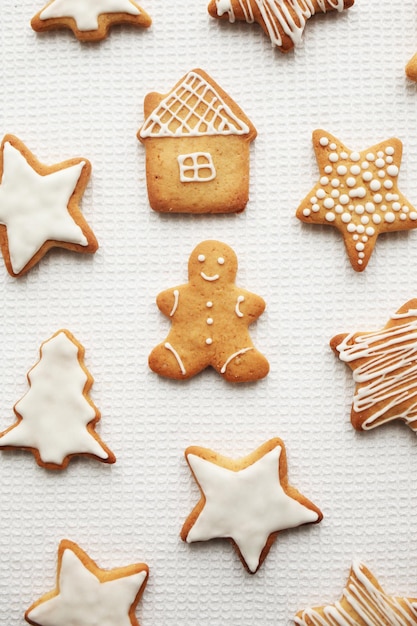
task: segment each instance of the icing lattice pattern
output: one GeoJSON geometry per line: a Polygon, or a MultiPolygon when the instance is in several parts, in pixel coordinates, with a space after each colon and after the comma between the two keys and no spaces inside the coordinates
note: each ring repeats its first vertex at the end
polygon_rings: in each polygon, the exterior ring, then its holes
{"type": "Polygon", "coordinates": [[[168,94],[151,114],[145,122],[140,133],[141,138],[171,136],[242,135],[249,133],[249,127],[233,113],[231,109],[224,101],[214,87],[210,84],[197,72],[193,71],[188,73],[175,90],[168,94]]]}

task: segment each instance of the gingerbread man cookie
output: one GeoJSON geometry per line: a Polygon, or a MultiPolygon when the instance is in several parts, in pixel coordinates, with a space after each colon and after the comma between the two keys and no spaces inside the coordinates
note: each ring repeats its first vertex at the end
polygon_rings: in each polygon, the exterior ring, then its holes
{"type": "Polygon", "coordinates": [[[210,365],[227,380],[233,382],[245,382],[257,380],[266,376],[269,370],[268,360],[253,346],[247,327],[260,316],[265,308],[265,302],[261,297],[237,287],[234,282],[237,270],[237,259],[233,250],[225,244],[217,241],[206,241],[199,244],[192,253],[189,260],[189,283],[161,292],[157,298],[157,304],[162,313],[171,319],[172,326],[167,338],[152,351],[149,357],[149,366],[155,372],[166,377],[180,380],[190,378],[210,365]]]}

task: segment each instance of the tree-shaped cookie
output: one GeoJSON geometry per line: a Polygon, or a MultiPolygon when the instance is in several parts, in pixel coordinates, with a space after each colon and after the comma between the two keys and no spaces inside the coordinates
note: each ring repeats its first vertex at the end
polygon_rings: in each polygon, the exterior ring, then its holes
{"type": "Polygon", "coordinates": [[[107,463],[113,463],[115,459],[114,455],[101,440],[93,428],[100,418],[100,414],[88,395],[93,379],[83,363],[84,347],[66,330],[60,330],[41,345],[39,362],[28,372],[29,390],[22,399],[17,402],[14,409],[18,421],[0,435],[0,449],[24,448],[32,451],[38,464],[48,469],[62,469],[66,467],[71,457],[75,455],[88,455],[107,463]]]}
{"type": "Polygon", "coordinates": [[[232,249],[225,244],[217,241],[206,241],[199,244],[192,253],[189,260],[189,283],[164,291],[157,296],[157,304],[162,313],[171,319],[172,327],[166,339],[153,350],[149,357],[150,368],[160,375],[179,380],[190,378],[210,365],[227,380],[233,382],[244,382],[257,380],[266,376],[269,370],[268,360],[253,346],[247,327],[261,315],[265,307],[265,301],[260,297],[236,286],[234,282],[237,270],[237,258],[232,249]]]}

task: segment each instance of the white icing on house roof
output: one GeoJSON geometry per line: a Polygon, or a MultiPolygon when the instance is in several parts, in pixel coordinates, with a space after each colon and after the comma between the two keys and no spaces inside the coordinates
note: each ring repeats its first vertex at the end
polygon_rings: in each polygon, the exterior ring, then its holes
{"type": "Polygon", "coordinates": [[[244,135],[250,132],[248,125],[235,114],[212,85],[196,71],[191,71],[184,78],[179,85],[162,100],[145,121],[140,133],[140,138],[157,137],[172,137],[217,135],[244,135]]]}

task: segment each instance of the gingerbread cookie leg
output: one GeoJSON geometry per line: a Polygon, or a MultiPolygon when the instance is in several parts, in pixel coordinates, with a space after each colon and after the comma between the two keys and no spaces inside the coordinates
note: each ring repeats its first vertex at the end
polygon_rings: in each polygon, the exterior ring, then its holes
{"type": "Polygon", "coordinates": [[[237,349],[225,358],[221,366],[212,365],[224,378],[230,382],[248,382],[257,380],[265,377],[269,371],[269,364],[266,358],[257,349],[252,346],[237,349]]]}
{"type": "Polygon", "coordinates": [[[178,346],[175,342],[169,342],[169,338],[154,348],[149,356],[148,362],[151,370],[158,374],[171,379],[187,379],[197,374],[208,366],[207,360],[195,359],[190,351],[189,347],[178,346]]]}

